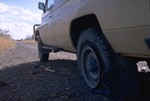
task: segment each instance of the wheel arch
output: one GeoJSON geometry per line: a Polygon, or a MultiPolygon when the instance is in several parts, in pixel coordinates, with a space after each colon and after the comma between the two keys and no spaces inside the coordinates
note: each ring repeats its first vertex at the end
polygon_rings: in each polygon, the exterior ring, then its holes
{"type": "Polygon", "coordinates": [[[77,49],[77,46],[79,38],[82,32],[83,31],[88,28],[92,28],[96,27],[100,29],[102,35],[102,30],[99,22],[95,14],[89,14],[84,16],[83,16],[73,20],[71,23],[70,32],[70,36],[73,44],[76,49],[77,49]]]}

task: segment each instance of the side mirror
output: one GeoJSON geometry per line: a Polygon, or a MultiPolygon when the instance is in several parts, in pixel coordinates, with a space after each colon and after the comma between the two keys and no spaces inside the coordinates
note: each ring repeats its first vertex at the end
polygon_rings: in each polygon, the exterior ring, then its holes
{"type": "Polygon", "coordinates": [[[39,2],[38,4],[38,8],[44,11],[42,12],[45,12],[45,6],[43,2],[39,2]]]}

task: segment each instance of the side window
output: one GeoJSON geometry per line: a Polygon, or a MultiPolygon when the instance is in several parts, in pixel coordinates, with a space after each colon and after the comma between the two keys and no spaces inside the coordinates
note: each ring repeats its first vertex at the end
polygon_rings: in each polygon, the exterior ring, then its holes
{"type": "Polygon", "coordinates": [[[51,9],[50,10],[53,8],[54,4],[54,0],[47,0],[47,10],[51,9]]]}

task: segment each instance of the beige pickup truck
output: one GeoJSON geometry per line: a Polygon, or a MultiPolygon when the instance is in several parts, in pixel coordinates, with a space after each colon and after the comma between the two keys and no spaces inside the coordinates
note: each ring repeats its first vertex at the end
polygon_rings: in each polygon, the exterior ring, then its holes
{"type": "Polygon", "coordinates": [[[137,94],[139,90],[138,73],[136,63],[140,60],[149,60],[150,56],[150,0],[88,0],[46,0],[45,3],[39,2],[38,6],[43,12],[41,23],[34,26],[35,40],[38,41],[38,50],[40,61],[44,62],[48,60],[49,52],[57,52],[62,50],[70,52],[77,53],[77,57],[79,72],[88,86],[93,89],[106,90],[108,96],[118,96],[123,97],[137,94]]]}

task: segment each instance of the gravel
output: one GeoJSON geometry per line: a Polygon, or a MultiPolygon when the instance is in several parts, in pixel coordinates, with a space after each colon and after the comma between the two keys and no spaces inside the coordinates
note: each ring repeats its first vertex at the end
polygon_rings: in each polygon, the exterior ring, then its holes
{"type": "Polygon", "coordinates": [[[84,83],[81,79],[78,73],[76,60],[77,58],[75,54],[67,53],[66,52],[50,53],[49,61],[46,63],[40,63],[38,59],[37,49],[35,44],[31,44],[22,42],[16,42],[16,46],[0,54],[0,101],[111,101],[97,93],[92,92],[84,83]]]}

